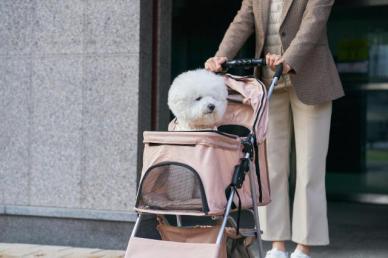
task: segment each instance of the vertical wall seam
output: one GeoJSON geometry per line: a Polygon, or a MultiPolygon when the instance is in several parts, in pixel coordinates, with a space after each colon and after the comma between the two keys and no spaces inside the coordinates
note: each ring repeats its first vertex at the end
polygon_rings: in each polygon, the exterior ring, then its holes
{"type": "Polygon", "coordinates": [[[80,169],[79,196],[79,207],[82,208],[84,204],[84,185],[86,170],[86,157],[85,134],[85,100],[86,96],[85,92],[86,88],[86,57],[87,59],[86,50],[86,31],[87,33],[86,27],[87,23],[86,18],[86,13],[87,7],[89,3],[88,0],[83,0],[82,23],[82,50],[81,59],[82,57],[81,66],[81,72],[82,76],[81,83],[81,115],[80,138],[80,153],[81,157],[80,162],[80,169]]]}
{"type": "Polygon", "coordinates": [[[32,164],[33,162],[32,155],[33,133],[32,135],[34,124],[33,118],[34,112],[34,102],[33,79],[33,75],[35,55],[35,51],[34,47],[36,42],[36,33],[35,28],[37,21],[37,9],[38,7],[37,0],[34,0],[32,4],[32,33],[31,31],[32,39],[32,44],[30,49],[29,62],[28,67],[29,65],[29,79],[27,104],[28,108],[28,128],[27,137],[28,141],[27,145],[28,161],[27,160],[28,166],[28,179],[27,185],[28,197],[28,205],[31,205],[32,185],[31,187],[32,181],[32,164]]]}

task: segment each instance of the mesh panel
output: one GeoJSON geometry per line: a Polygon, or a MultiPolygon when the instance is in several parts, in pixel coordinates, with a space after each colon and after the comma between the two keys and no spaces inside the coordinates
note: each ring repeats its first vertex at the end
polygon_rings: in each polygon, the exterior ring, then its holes
{"type": "Polygon", "coordinates": [[[186,166],[177,164],[164,164],[153,167],[148,171],[146,173],[141,183],[140,188],[137,207],[144,208],[167,210],[186,210],[205,211],[205,201],[203,201],[202,187],[198,174],[190,168],[186,166]]]}

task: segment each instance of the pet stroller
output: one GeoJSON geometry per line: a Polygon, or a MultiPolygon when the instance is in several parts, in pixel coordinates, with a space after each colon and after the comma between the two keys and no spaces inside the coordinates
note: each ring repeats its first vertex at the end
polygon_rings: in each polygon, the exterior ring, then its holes
{"type": "MultiPolygon", "coordinates": [[[[282,72],[281,64],[277,69],[268,93],[264,85],[254,78],[225,75],[225,82],[228,87],[229,96],[225,114],[217,130],[193,131],[144,132],[144,150],[142,171],[135,208],[138,216],[131,235],[125,257],[130,258],[190,258],[263,257],[260,227],[257,206],[265,205],[270,202],[270,191],[267,167],[265,139],[268,119],[268,100],[282,72]],[[157,229],[162,239],[152,239],[136,236],[143,218],[150,214],[156,215],[158,223],[157,229]],[[183,225],[182,218],[188,217],[209,217],[212,223],[190,226],[183,225]],[[240,225],[240,217],[243,210],[248,212],[253,219],[253,227],[245,228],[240,225]],[[169,214],[176,216],[176,225],[172,225],[167,218],[169,214]]],[[[224,68],[266,65],[263,59],[243,59],[229,61],[224,64],[224,68]]],[[[170,124],[170,129],[174,128],[174,119],[170,124]]]]}

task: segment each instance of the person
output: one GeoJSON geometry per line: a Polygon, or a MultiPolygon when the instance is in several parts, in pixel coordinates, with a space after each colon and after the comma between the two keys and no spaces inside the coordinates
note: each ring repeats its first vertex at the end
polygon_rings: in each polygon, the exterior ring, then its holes
{"type": "Polygon", "coordinates": [[[334,0],[243,0],[241,7],[227,30],[216,54],[205,62],[205,68],[214,72],[222,71],[221,64],[234,57],[250,35],[256,33],[256,48],[255,57],[265,58],[267,66],[255,69],[255,74],[268,86],[277,64],[283,63],[284,68],[283,75],[270,101],[267,146],[269,174],[272,201],[269,205],[259,208],[260,221],[263,231],[263,240],[272,241],[272,249],[267,252],[266,258],[283,258],[288,256],[285,245],[285,240],[291,240],[297,244],[290,258],[305,258],[310,257],[311,246],[329,244],[325,182],[326,159],[328,148],[332,106],[332,101],[344,95],[343,88],[332,56],[329,49],[326,29],[326,25],[334,0]],[[290,140],[293,133],[295,140],[296,166],[296,180],[291,228],[288,185],[290,140]]]}

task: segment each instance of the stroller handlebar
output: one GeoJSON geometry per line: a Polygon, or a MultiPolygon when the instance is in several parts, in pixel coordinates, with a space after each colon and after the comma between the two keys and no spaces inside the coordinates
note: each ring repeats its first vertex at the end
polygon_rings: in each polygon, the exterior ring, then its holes
{"type": "MultiPolygon", "coordinates": [[[[230,60],[223,63],[222,66],[223,72],[226,72],[228,69],[236,67],[241,67],[248,68],[258,66],[263,66],[267,65],[265,59],[258,59],[252,58],[254,59],[240,59],[230,60]]],[[[272,93],[280,78],[283,72],[283,63],[281,63],[275,66],[275,72],[268,90],[268,99],[272,97],[272,93]]]]}
{"type": "Polygon", "coordinates": [[[247,68],[257,66],[262,66],[266,65],[266,63],[264,59],[233,59],[235,60],[230,60],[223,63],[222,66],[223,69],[227,69],[237,67],[242,67],[247,68]]]}
{"type": "MultiPolygon", "coordinates": [[[[246,68],[248,68],[258,66],[263,66],[267,65],[265,59],[259,58],[254,58],[250,59],[236,59],[227,61],[222,64],[222,67],[225,71],[231,68],[241,67],[246,68]]],[[[279,79],[283,72],[283,65],[282,63],[278,65],[277,65],[275,69],[275,73],[273,77],[274,79],[275,77],[279,79]]]]}

